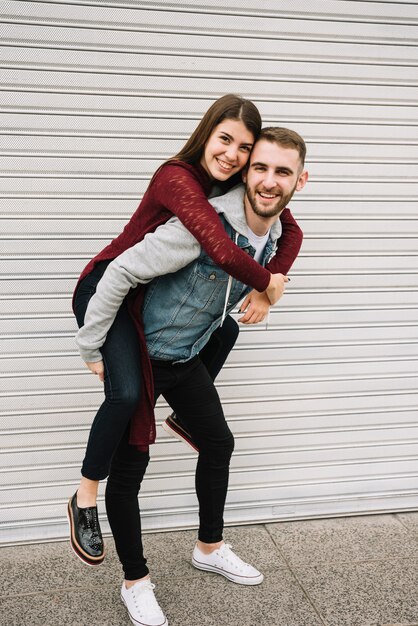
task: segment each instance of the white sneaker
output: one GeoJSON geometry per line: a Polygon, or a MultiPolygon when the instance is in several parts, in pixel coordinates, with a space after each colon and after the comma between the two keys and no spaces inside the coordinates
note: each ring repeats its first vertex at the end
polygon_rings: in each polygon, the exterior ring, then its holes
{"type": "Polygon", "coordinates": [[[124,582],[122,585],[121,594],[121,598],[127,608],[131,622],[137,626],[168,626],[168,622],[159,605],[155,597],[154,592],[155,585],[148,579],[136,583],[127,590],[124,582]]]}
{"type": "Polygon", "coordinates": [[[264,576],[257,569],[241,560],[231,549],[231,545],[227,544],[223,544],[220,548],[208,555],[203,554],[196,545],[193,552],[192,561],[192,565],[198,569],[217,573],[222,575],[233,582],[245,585],[259,585],[263,580],[264,576]]]}

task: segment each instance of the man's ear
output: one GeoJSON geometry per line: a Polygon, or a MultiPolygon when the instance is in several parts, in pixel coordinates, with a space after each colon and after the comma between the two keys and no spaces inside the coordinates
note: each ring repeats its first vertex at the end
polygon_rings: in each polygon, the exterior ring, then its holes
{"type": "Polygon", "coordinates": [[[296,187],[296,191],[300,191],[306,184],[308,180],[308,172],[309,171],[305,170],[300,174],[296,187]]]}
{"type": "Polygon", "coordinates": [[[247,167],[244,167],[244,168],[241,173],[242,179],[242,180],[245,184],[247,180],[247,167]]]}

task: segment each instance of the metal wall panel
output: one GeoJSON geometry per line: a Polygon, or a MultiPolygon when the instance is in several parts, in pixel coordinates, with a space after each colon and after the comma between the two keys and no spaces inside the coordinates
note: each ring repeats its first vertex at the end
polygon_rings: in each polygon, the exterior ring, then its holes
{"type": "MultiPolygon", "coordinates": [[[[235,91],[255,100],[266,124],[286,125],[300,132],[308,142],[310,181],[305,189],[291,204],[306,236],[286,294],[271,313],[269,327],[243,328],[237,345],[219,378],[218,388],[236,439],[226,516],[229,523],[418,509],[418,408],[417,385],[418,233],[416,212],[418,148],[418,6],[416,2],[329,0],[265,0],[142,2],[135,0],[60,0],[39,2],[28,0],[1,3],[0,166],[1,177],[0,376],[0,520],[3,543],[65,537],[65,501],[76,485],[90,423],[102,396],[101,388],[83,367],[74,345],[75,324],[69,304],[77,275],[91,257],[119,232],[135,209],[155,168],[179,149],[213,99],[225,93],[235,91]]],[[[197,524],[197,505],[193,480],[195,457],[160,429],[141,497],[145,529],[189,527],[197,524]]],[[[157,407],[158,424],[166,416],[167,408],[162,400],[157,407]]]]}

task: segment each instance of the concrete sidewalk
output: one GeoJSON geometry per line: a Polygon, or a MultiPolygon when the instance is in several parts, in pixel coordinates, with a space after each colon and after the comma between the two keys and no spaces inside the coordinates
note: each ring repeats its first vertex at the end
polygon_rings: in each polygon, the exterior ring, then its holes
{"type": "MultiPolygon", "coordinates": [[[[144,539],[146,552],[157,597],[172,626],[418,626],[418,512],[320,520],[287,522],[227,528],[224,536],[241,557],[257,566],[265,575],[265,581],[259,587],[243,587],[230,582],[218,575],[195,570],[189,563],[196,533],[192,531],[147,534],[144,539]]],[[[1,569],[0,625],[7,626],[127,626],[131,623],[120,600],[121,573],[112,541],[107,539],[108,552],[105,562],[97,568],[86,567],[71,553],[68,542],[62,542],[4,548],[0,549],[1,569]]]]}

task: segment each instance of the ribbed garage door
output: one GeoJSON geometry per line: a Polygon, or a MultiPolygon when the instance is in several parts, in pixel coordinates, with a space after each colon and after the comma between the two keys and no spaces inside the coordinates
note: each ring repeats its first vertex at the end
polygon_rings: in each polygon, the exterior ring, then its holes
{"type": "MultiPolygon", "coordinates": [[[[102,396],[100,385],[84,368],[74,345],[75,324],[70,307],[71,294],[81,268],[119,231],[135,209],[156,166],[179,149],[211,102],[223,93],[236,92],[255,100],[266,124],[290,126],[308,141],[310,181],[304,191],[291,204],[306,236],[285,297],[273,311],[269,327],[245,328],[217,384],[236,440],[226,515],[229,523],[418,509],[417,309],[418,55],[418,5],[414,2],[322,0],[223,0],[162,2],[57,0],[2,2],[0,153],[1,187],[1,395],[0,514],[2,543],[63,537],[66,533],[65,502],[76,486],[89,426],[102,396]]],[[[159,429],[141,499],[146,529],[190,527],[197,524],[193,455],[159,429]]],[[[157,410],[159,423],[168,411],[162,401],[157,410]]]]}

